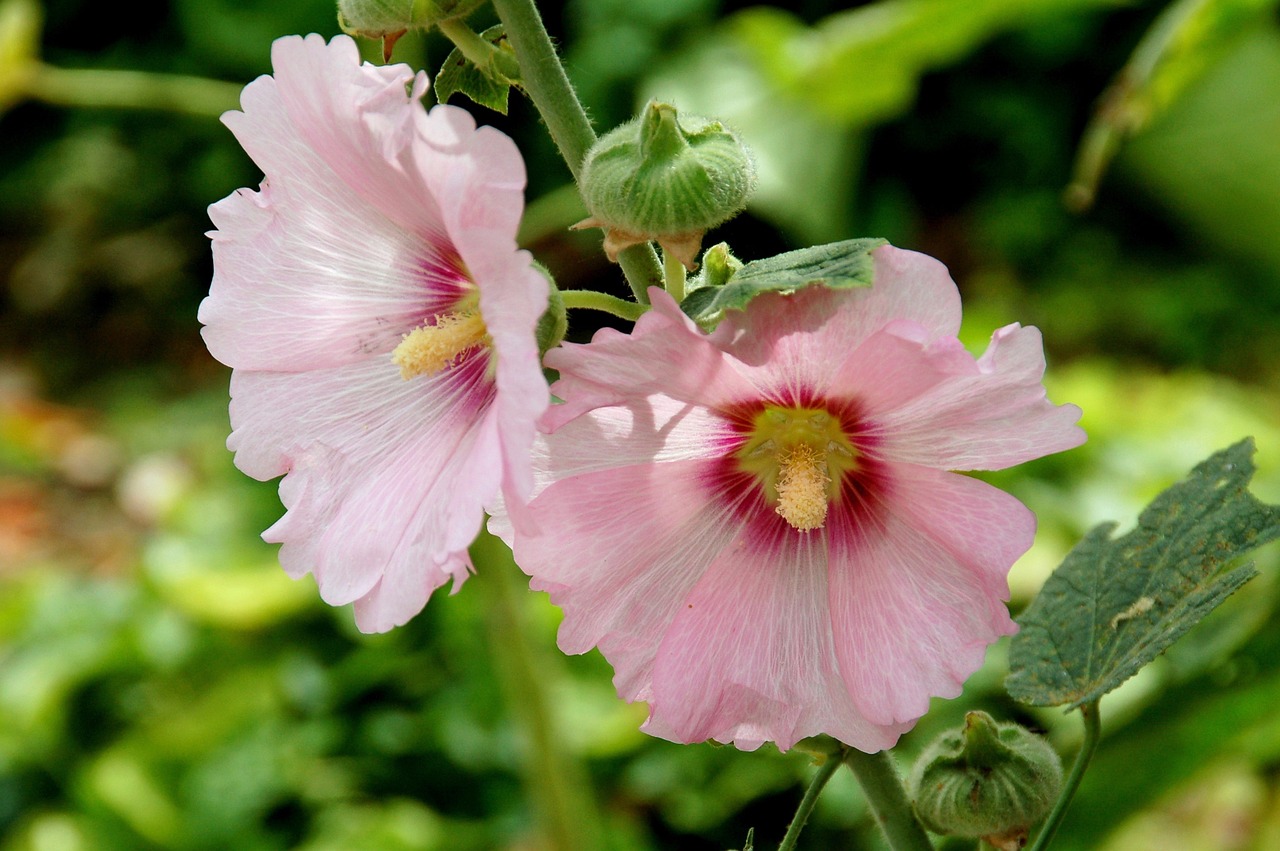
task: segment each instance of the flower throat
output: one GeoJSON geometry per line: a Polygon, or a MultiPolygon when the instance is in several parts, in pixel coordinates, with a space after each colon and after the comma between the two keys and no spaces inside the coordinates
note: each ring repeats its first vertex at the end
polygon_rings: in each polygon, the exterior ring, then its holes
{"type": "Polygon", "coordinates": [[[844,475],[858,467],[858,454],[844,428],[841,419],[822,408],[790,407],[769,405],[753,417],[747,441],[735,454],[740,469],[755,476],[763,488],[767,500],[774,504],[775,509],[796,531],[807,532],[824,526],[830,503],[838,496],[844,475]]]}

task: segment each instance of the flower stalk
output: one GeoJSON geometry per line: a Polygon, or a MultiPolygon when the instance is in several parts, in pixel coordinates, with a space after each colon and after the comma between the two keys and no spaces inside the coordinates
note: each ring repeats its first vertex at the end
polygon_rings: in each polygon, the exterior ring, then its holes
{"type": "Polygon", "coordinates": [[[778,851],[795,851],[799,837],[811,814],[823,789],[842,764],[844,754],[835,754],[828,756],[811,781],[803,797],[780,845],[778,851]]]}
{"type": "Polygon", "coordinates": [[[629,321],[635,321],[649,309],[644,305],[618,298],[608,294],[592,290],[567,290],[560,293],[566,309],[587,309],[604,312],[629,321]]]}
{"type": "Polygon", "coordinates": [[[1085,726],[1085,730],[1083,742],[1056,802],[1029,851],[1045,851],[1050,844],[1060,825],[1099,743],[1101,734],[1101,725],[1098,699],[1080,706],[1085,726]]]}
{"type": "Polygon", "coordinates": [[[855,775],[888,842],[893,851],[931,851],[934,847],[912,808],[890,753],[886,751],[869,754],[850,747],[845,753],[843,761],[855,775]]]}
{"type": "MultiPolygon", "coordinates": [[[[503,24],[520,68],[521,86],[533,102],[576,181],[579,177],[586,152],[597,139],[586,113],[571,85],[538,12],[532,0],[494,0],[494,8],[503,24]]],[[[648,304],[647,289],[652,286],[662,286],[663,277],[656,254],[650,245],[637,245],[620,252],[618,261],[637,301],[642,304],[648,304]]]]}
{"type": "Polygon", "coordinates": [[[216,117],[238,106],[242,86],[217,80],[193,76],[119,70],[62,68],[40,63],[29,76],[24,87],[27,96],[56,106],[75,107],[158,110],[202,117],[216,117]]]}
{"type": "Polygon", "coordinates": [[[558,732],[545,688],[550,661],[539,653],[542,636],[534,636],[521,600],[528,598],[522,576],[505,544],[483,530],[470,550],[480,568],[475,581],[486,593],[485,620],[496,669],[507,703],[527,748],[521,763],[522,779],[528,797],[535,807],[546,847],[552,851],[571,851],[602,847],[599,815],[581,764],[570,754],[558,732]]]}

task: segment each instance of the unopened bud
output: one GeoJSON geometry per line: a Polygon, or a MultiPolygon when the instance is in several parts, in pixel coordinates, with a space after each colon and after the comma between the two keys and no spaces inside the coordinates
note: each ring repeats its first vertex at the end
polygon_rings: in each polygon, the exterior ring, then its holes
{"type": "Polygon", "coordinates": [[[601,137],[585,156],[580,182],[585,203],[592,217],[580,225],[606,229],[605,249],[611,258],[628,246],[654,240],[676,255],[689,269],[694,269],[703,234],[742,211],[756,182],[751,155],[736,134],[716,121],[692,115],[678,115],[674,105],[651,101],[640,116],[601,137]]]}
{"type": "Polygon", "coordinates": [[[982,838],[999,849],[1022,847],[1032,824],[1045,815],[1056,800],[1062,784],[1061,760],[1047,741],[1014,723],[997,723],[984,712],[969,712],[962,728],[944,733],[922,752],[908,780],[916,811],[927,828],[940,834],[982,838]]]}
{"type": "Polygon", "coordinates": [[[549,299],[547,307],[536,325],[535,334],[540,356],[562,342],[567,332],[567,312],[563,298],[548,269],[536,261],[533,267],[547,278],[549,286],[549,299]]]}
{"type": "Polygon", "coordinates": [[[338,0],[338,14],[341,27],[346,32],[368,38],[394,38],[411,29],[428,28],[443,20],[464,17],[481,5],[485,0],[338,0]]]}

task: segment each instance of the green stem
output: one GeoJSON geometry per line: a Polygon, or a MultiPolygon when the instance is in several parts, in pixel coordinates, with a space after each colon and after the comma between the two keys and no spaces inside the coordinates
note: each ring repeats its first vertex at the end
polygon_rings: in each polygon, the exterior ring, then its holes
{"type": "Polygon", "coordinates": [[[797,846],[798,839],[816,804],[820,793],[842,763],[842,755],[832,754],[821,766],[810,783],[779,847],[778,851],[793,851],[797,846]]]}
{"type": "MultiPolygon", "coordinates": [[[[521,70],[521,86],[533,102],[576,181],[579,177],[586,153],[597,139],[586,113],[571,85],[538,12],[532,0],[493,0],[493,6],[503,24],[521,70]]],[[[648,304],[647,287],[661,285],[662,277],[656,254],[650,245],[632,246],[619,254],[618,261],[637,301],[642,304],[648,304]]]]}
{"type": "Polygon", "coordinates": [[[485,620],[496,668],[508,707],[527,747],[522,764],[524,788],[541,823],[546,849],[553,851],[574,851],[602,847],[599,813],[582,764],[572,757],[556,727],[545,685],[554,680],[555,662],[539,651],[542,636],[534,636],[522,600],[527,598],[527,588],[507,546],[483,530],[470,550],[478,569],[474,582],[486,592],[485,620]]]}
{"type": "Polygon", "coordinates": [[[34,98],[57,106],[161,110],[202,117],[216,117],[239,106],[240,85],[206,78],[135,71],[92,69],[67,69],[40,63],[30,78],[26,92],[34,98]]]}
{"type": "Polygon", "coordinates": [[[678,304],[684,300],[687,271],[682,262],[675,257],[673,253],[664,249],[662,255],[666,290],[678,304]]]}
{"type": "Polygon", "coordinates": [[[560,294],[566,309],[587,309],[605,312],[626,320],[634,322],[648,310],[647,306],[624,300],[608,294],[590,290],[563,290],[560,294]]]}
{"type": "Polygon", "coordinates": [[[466,59],[488,76],[496,75],[511,80],[519,80],[519,67],[512,56],[476,33],[461,18],[450,18],[436,22],[436,26],[455,46],[466,59]]]}
{"type": "Polygon", "coordinates": [[[1050,844],[1060,825],[1098,745],[1101,734],[1101,724],[1099,710],[1099,702],[1095,700],[1080,707],[1085,726],[1085,732],[1083,742],[1065,782],[1059,797],[1029,851],[1044,851],[1050,844]]]}
{"type": "Polygon", "coordinates": [[[862,788],[871,808],[893,851],[933,851],[933,845],[912,809],[890,753],[883,751],[873,754],[867,754],[850,747],[846,752],[843,761],[850,767],[862,788]]]}

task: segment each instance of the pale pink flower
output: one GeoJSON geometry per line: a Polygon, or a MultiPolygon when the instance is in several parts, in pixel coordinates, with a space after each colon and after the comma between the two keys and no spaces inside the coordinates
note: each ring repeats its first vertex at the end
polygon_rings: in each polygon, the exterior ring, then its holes
{"type": "Polygon", "coordinates": [[[275,74],[254,80],[242,93],[242,112],[228,112],[223,119],[266,176],[259,191],[241,190],[210,207],[215,272],[210,294],[199,309],[205,341],[215,357],[233,368],[230,447],[241,470],[262,480],[284,474],[279,493],[288,511],[263,537],[281,546],[280,561],[292,576],[314,573],[323,600],[336,605],[354,602],[357,624],[365,631],[385,631],[419,613],[431,592],[452,577],[455,589],[472,567],[466,550],[483,523],[483,509],[501,496],[518,507],[533,487],[529,453],[537,419],[549,404],[533,330],[548,300],[548,283],[514,242],[526,184],[523,162],[512,140],[493,128],[477,128],[466,111],[445,105],[423,110],[427,78],[405,66],[362,65],[351,38],[280,38],[271,49],[275,74]]]}
{"type": "Polygon", "coordinates": [[[874,252],[874,287],[840,292],[812,286],[792,295],[764,295],[705,335],[660,290],[630,335],[602,330],[589,345],[565,345],[545,358],[562,376],[551,391],[565,401],[544,418],[553,431],[535,450],[540,479],[529,507],[538,533],[514,533],[516,561],[565,613],[558,644],[571,654],[597,646],[614,667],[620,696],[649,703],[648,733],[681,742],[715,739],[749,749],[769,740],[786,750],[800,738],[824,732],[870,753],[891,746],[927,709],[931,696],[957,696],[993,641],[1016,630],[1006,610],[1008,568],[1032,544],[1035,516],[1016,499],[980,481],[947,470],[997,469],[1081,444],[1078,407],[1051,405],[1041,384],[1044,362],[1040,333],[1014,324],[997,330],[986,353],[975,362],[956,339],[961,317],[958,291],[940,262],[919,254],[884,246],[874,252]]]}

